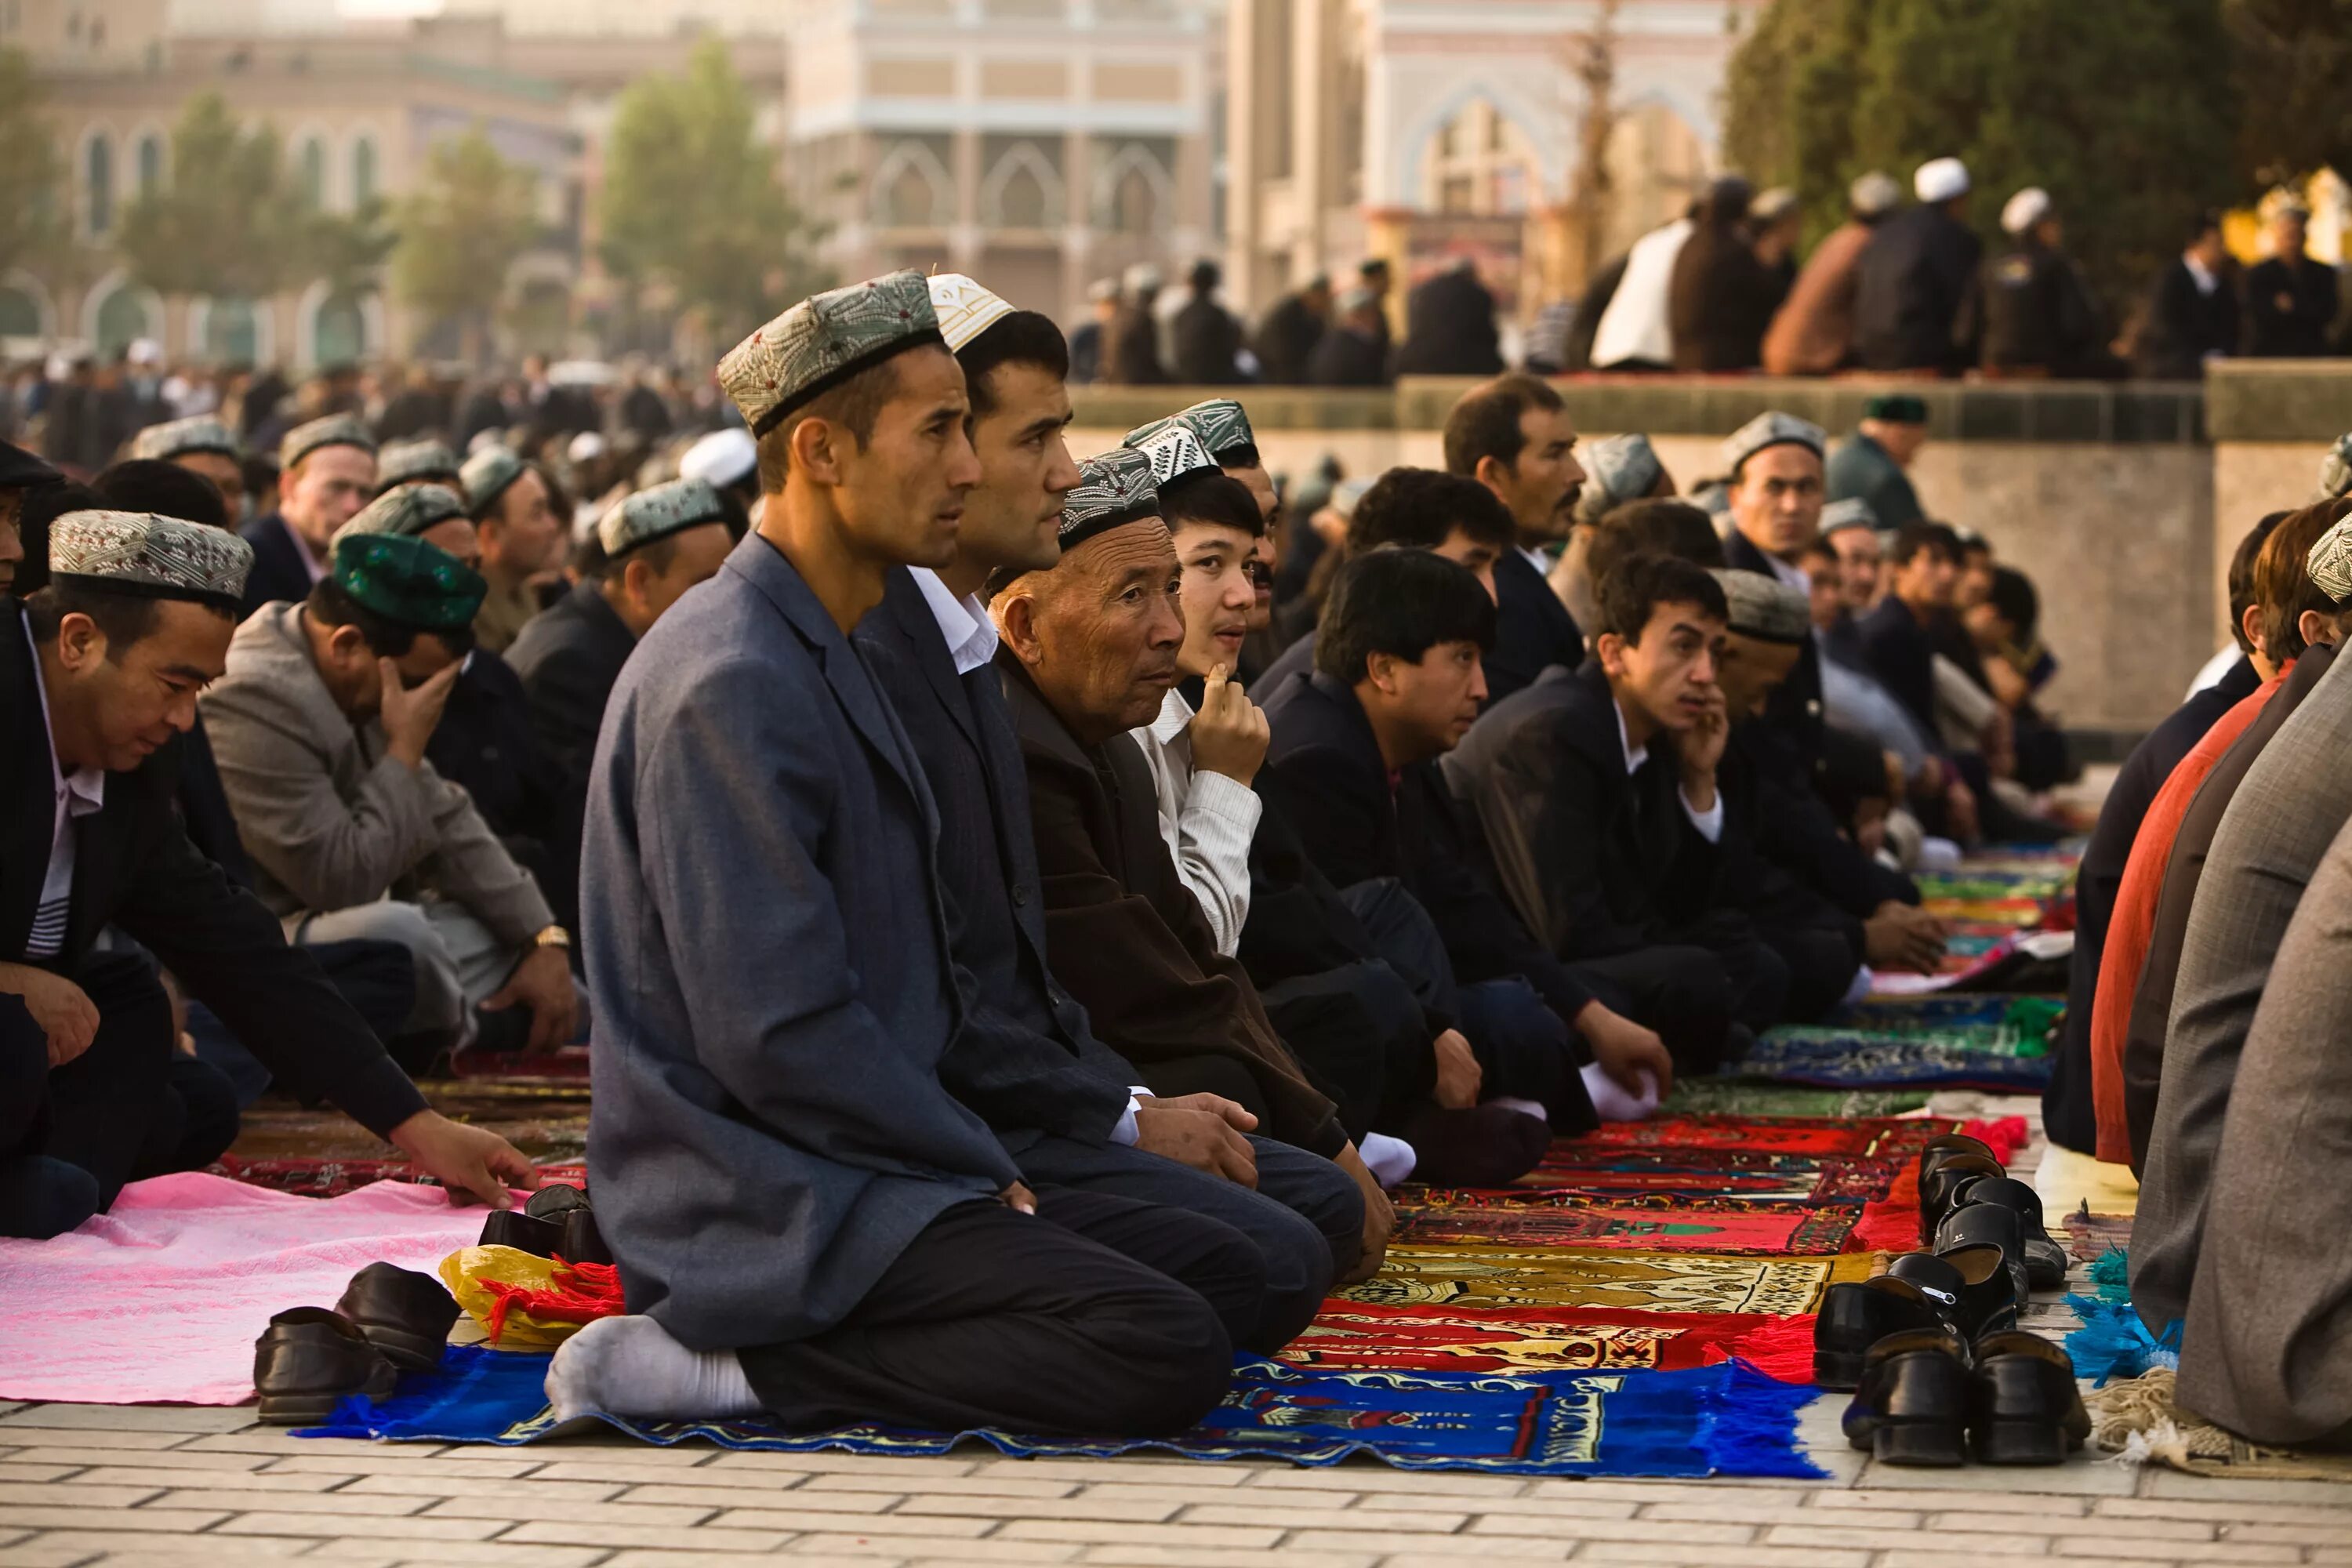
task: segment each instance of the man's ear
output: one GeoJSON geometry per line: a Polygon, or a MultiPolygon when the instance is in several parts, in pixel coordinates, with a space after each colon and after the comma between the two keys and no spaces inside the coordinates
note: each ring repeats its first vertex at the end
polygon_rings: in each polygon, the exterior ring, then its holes
{"type": "Polygon", "coordinates": [[[2339,637],[2337,618],[2333,615],[2323,611],[2305,610],[2298,616],[2297,630],[2306,647],[2335,646],[2339,637]]]}
{"type": "Polygon", "coordinates": [[[1391,654],[1375,651],[1368,655],[1364,679],[1384,695],[1393,696],[1395,691],[1395,668],[1399,660],[1391,654]]]}
{"type": "Polygon", "coordinates": [[[843,445],[847,430],[820,416],[803,418],[791,432],[788,438],[790,469],[819,484],[835,485],[843,481],[843,445]]]}
{"type": "Polygon", "coordinates": [[[622,573],[622,585],[625,596],[641,600],[646,595],[649,583],[654,574],[648,563],[642,558],[628,560],[624,565],[622,573]]]}
{"type": "Polygon", "coordinates": [[[359,658],[364,658],[372,661],[373,655],[365,647],[364,636],[357,626],[344,625],[333,628],[328,640],[329,649],[340,662],[348,662],[359,658]]]}
{"type": "Polygon", "coordinates": [[[1491,490],[1499,492],[1500,487],[1509,482],[1512,477],[1511,468],[1491,455],[1480,458],[1475,466],[1473,477],[1491,490]]]}
{"type": "Polygon", "coordinates": [[[1037,633],[1036,600],[1029,595],[1015,588],[1001,595],[992,610],[1001,638],[1024,666],[1033,668],[1042,663],[1043,650],[1037,633]]]}
{"type": "Polygon", "coordinates": [[[1613,678],[1622,678],[1625,673],[1624,655],[1628,645],[1625,638],[1614,632],[1603,632],[1593,641],[1592,651],[1606,674],[1613,678]]]}
{"type": "Polygon", "coordinates": [[[58,636],[59,661],[68,672],[77,672],[94,667],[105,658],[108,638],[89,616],[75,612],[61,616],[58,636]]]}
{"type": "Polygon", "coordinates": [[[2258,604],[2251,604],[2242,612],[2241,627],[2247,640],[2258,651],[2267,656],[2263,607],[2258,604]]]}

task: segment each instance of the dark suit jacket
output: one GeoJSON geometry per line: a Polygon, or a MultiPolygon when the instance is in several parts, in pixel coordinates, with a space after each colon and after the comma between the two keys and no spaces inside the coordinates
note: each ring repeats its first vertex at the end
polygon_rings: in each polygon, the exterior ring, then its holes
{"type": "Polygon", "coordinates": [[[313,583],[302,547],[281,515],[274,510],[257,518],[241,531],[241,536],[252,546],[255,555],[238,612],[241,621],[265,604],[280,600],[299,601],[308,598],[313,583]]]}
{"type": "Polygon", "coordinates": [[[583,867],[583,947],[597,1028],[588,1161],[601,1229],[618,1262],[630,1310],[648,1313],[689,1348],[709,1350],[796,1341],[840,1322],[925,1226],[950,1206],[998,1194],[1021,1173],[990,1128],[941,1085],[937,1068],[961,1022],[935,862],[937,814],[903,730],[839,627],[780,550],[752,533],[696,596],[693,613],[664,616],[615,685],[592,778],[583,867]]]}
{"type": "MultiPolygon", "coordinates": [[[[134,771],[107,774],[103,808],[74,824],[76,859],[68,926],[61,952],[39,966],[70,974],[106,926],[114,925],[147,948],[261,1060],[279,1083],[306,1097],[328,1098],[379,1136],[426,1107],[423,1098],[306,952],[287,944],[278,920],[195,849],[173,809],[184,766],[179,748],[166,746],[134,771]]],[[[26,643],[17,600],[0,596],[0,955],[22,955],[47,874],[53,821],[51,759],[33,655],[26,643]]]]}
{"type": "Polygon", "coordinates": [[[2200,292],[2185,262],[2177,257],[2161,270],[2153,285],[2137,346],[2136,361],[2140,375],[2157,379],[2200,380],[2208,353],[2235,353],[2239,348],[2241,311],[2234,281],[2224,275],[2210,295],[2200,292]]]}
{"type": "Polygon", "coordinates": [[[1496,644],[1484,659],[1491,702],[1496,702],[1535,681],[1546,668],[1558,665],[1573,670],[1586,660],[1583,633],[1542,574],[1515,549],[1504,551],[1493,570],[1496,598],[1496,644]]]}
{"type": "Polygon", "coordinates": [[[1436,762],[1414,764],[1391,784],[1369,721],[1352,690],[1333,676],[1318,672],[1296,674],[1263,700],[1273,736],[1259,787],[1296,826],[1307,852],[1332,883],[1344,887],[1378,879],[1394,879],[1423,905],[1444,940],[1456,981],[1468,984],[1516,974],[1526,978],[1564,1020],[1572,1020],[1593,996],[1528,930],[1467,855],[1468,842],[1436,762]]]}
{"type": "Polygon", "coordinates": [[[1497,879],[1523,921],[1555,955],[1568,961],[1612,955],[1659,943],[1702,916],[1714,903],[1719,856],[1689,823],[1681,805],[1679,770],[1668,746],[1656,746],[1649,761],[1629,776],[1613,698],[1597,663],[1577,669],[1553,668],[1532,686],[1489,708],[1443,765],[1453,795],[1474,810],[1497,879]]]}
{"type": "Polygon", "coordinates": [[[1384,385],[1390,381],[1386,346],[1381,340],[1336,322],[1325,331],[1307,359],[1307,381],[1312,384],[1328,387],[1368,387],[1384,385]]]}
{"type": "Polygon", "coordinates": [[[1145,759],[1130,738],[1119,736],[1091,752],[1070,734],[1010,654],[999,653],[1004,692],[1026,765],[1051,968],[1083,1005],[1100,1037],[1147,1073],[1157,1060],[1213,1055],[1232,1058],[1249,1070],[1270,1107],[1274,1124],[1259,1131],[1318,1154],[1333,1155],[1348,1142],[1330,1100],[1314,1088],[1267,1018],[1255,989],[1237,961],[1219,954],[1197,902],[1180,879],[1159,831],[1155,795],[1145,759]]]}
{"type": "Polygon", "coordinates": [[[1933,667],[1934,649],[1927,629],[1901,600],[1890,594],[1858,621],[1858,627],[1870,670],[1914,719],[1932,746],[1941,731],[1937,722],[1933,667]]]}
{"type": "Polygon", "coordinates": [[[1129,1064],[1095,1037],[1084,1007],[1052,979],[1025,769],[996,671],[988,667],[960,676],[927,600],[908,572],[892,571],[883,604],[862,622],[853,638],[908,731],[940,814],[940,861],[955,964],[971,987],[964,1024],[940,1064],[940,1078],[959,1099],[982,1114],[1016,1152],[1045,1132],[1101,1143],[1121,1120],[1130,1086],[1142,1081],[1129,1064]]]}
{"type": "Polygon", "coordinates": [[[593,581],[584,581],[525,626],[505,658],[526,700],[530,733],[539,765],[545,770],[552,806],[543,834],[549,874],[541,880],[562,922],[576,929],[579,908],[579,865],[590,774],[598,733],[610,695],[637,642],[593,581]]]}
{"type": "Polygon", "coordinates": [[[2290,259],[2274,257],[2249,268],[2244,278],[2246,353],[2252,357],[2324,357],[2329,353],[2327,338],[2335,324],[2339,300],[2336,268],[2305,256],[2290,259]]]}
{"type": "MultiPolygon", "coordinates": [[[[505,658],[478,647],[455,685],[427,748],[426,758],[443,777],[465,789],[488,825],[547,889],[550,855],[546,847],[560,809],[561,794],[536,741],[526,689],[505,658]]],[[[568,928],[576,928],[576,897],[556,905],[559,920],[568,928]]],[[[576,880],[576,850],[565,859],[566,881],[576,880]]]]}
{"type": "Polygon", "coordinates": [[[1879,223],[1858,262],[1854,313],[1855,350],[1864,368],[1885,371],[1958,370],[1966,365],[1954,342],[1954,328],[1965,291],[1979,263],[1983,247],[1972,230],[1939,206],[1919,205],[1879,223]]]}

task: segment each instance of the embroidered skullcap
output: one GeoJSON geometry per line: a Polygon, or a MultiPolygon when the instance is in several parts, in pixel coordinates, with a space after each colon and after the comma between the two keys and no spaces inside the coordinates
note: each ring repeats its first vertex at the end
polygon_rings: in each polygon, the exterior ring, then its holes
{"type": "Polygon", "coordinates": [[[1861,498],[1849,498],[1827,503],[1822,511],[1820,531],[1823,538],[1846,529],[1862,528],[1876,531],[1879,527],[1879,521],[1874,510],[1867,500],[1861,498]]]}
{"type": "Polygon", "coordinates": [[[2306,557],[2306,569],[2312,583],[2340,606],[2352,605],[2352,517],[2339,521],[2316,541],[2306,557]]]}
{"type": "Polygon", "coordinates": [[[718,488],[729,488],[750,478],[757,467],[757,443],[748,430],[730,426],[700,437],[685,451],[678,463],[679,477],[699,479],[718,488]]]}
{"type": "Polygon", "coordinates": [[[1856,178],[1849,186],[1848,207],[1853,214],[1864,217],[1879,216],[1894,210],[1901,201],[1900,186],[1892,177],[1880,171],[1871,171],[1856,178]]]}
{"type": "Polygon", "coordinates": [[[428,480],[454,489],[462,485],[460,460],[447,445],[436,439],[425,438],[386,445],[379,455],[378,483],[379,495],[404,484],[428,480]]]}
{"type": "Polygon", "coordinates": [[[2012,236],[2023,235],[2050,214],[2053,205],[2047,192],[2039,187],[2030,186],[2016,192],[2003,206],[2000,220],[2002,230],[2012,236]]]}
{"type": "Polygon", "coordinates": [[[2352,492],[2352,432],[2339,437],[2322,462],[2319,476],[2319,487],[2308,504],[2321,504],[2352,492]]]}
{"type": "Polygon", "coordinates": [[[1778,222],[1796,211],[1800,204],[1797,193],[1787,186],[1775,186],[1767,189],[1754,197],[1748,207],[1748,216],[1752,222],[1768,225],[1778,222]]]}
{"type": "Polygon", "coordinates": [[[1243,405],[1230,398],[1209,399],[1171,416],[1141,426],[1129,432],[1121,445],[1139,448],[1146,441],[1172,426],[1181,425],[1189,428],[1211,457],[1223,462],[1239,456],[1255,456],[1254,431],[1243,405]]]}
{"type": "Polygon", "coordinates": [[[1066,496],[1059,532],[1059,544],[1066,552],[1094,536],[1127,523],[1158,517],[1159,499],[1149,456],[1122,447],[1086,459],[1079,464],[1080,483],[1066,496]]]}
{"type": "Polygon", "coordinates": [[[1929,204],[1941,203],[1968,194],[1971,187],[1970,176],[1964,163],[1958,157],[1942,157],[1921,163],[1915,173],[1914,188],[1918,201],[1929,204]]]}
{"type": "Polygon", "coordinates": [[[486,514],[504,492],[526,472],[526,464],[519,455],[501,444],[484,447],[467,459],[458,472],[469,509],[477,518],[486,514]]]}
{"type": "Polygon", "coordinates": [[[347,532],[355,532],[421,537],[426,531],[452,519],[468,519],[470,514],[463,498],[452,488],[435,483],[417,483],[383,492],[336,531],[337,540],[347,532]]]}
{"type": "Polygon", "coordinates": [[[727,522],[727,513],[714,487],[701,479],[681,479],[633,493],[606,510],[597,524],[597,533],[608,560],[692,527],[727,522]]]}
{"type": "Polygon", "coordinates": [[[378,444],[362,421],[347,415],[339,415],[310,421],[289,430],[279,444],[278,460],[281,470],[289,470],[313,452],[333,446],[351,446],[374,455],[378,450],[378,444]]]}
{"type": "Polygon", "coordinates": [[[960,352],[1014,309],[1008,302],[963,274],[935,274],[928,279],[929,292],[940,331],[950,352],[960,352]]]}
{"type": "Polygon", "coordinates": [[[253,557],[252,547],[235,533],[215,527],[144,513],[91,510],[64,513],[50,525],[48,564],[53,579],[77,581],[100,589],[147,597],[191,600],[235,610],[240,602],[253,557]]]}
{"type": "Polygon", "coordinates": [[[216,453],[235,458],[241,456],[241,446],[224,422],[211,416],[198,416],[152,426],[141,431],[134,439],[130,452],[133,458],[167,461],[182,456],[204,453],[216,453]]]}
{"type": "Polygon", "coordinates": [[[1876,394],[1864,398],[1864,416],[1886,423],[1926,426],[1930,420],[1925,399],[1911,394],[1876,394]]]}
{"type": "Polygon", "coordinates": [[[1620,504],[1648,496],[1664,475],[1664,468],[1647,436],[1636,433],[1608,437],[1591,444],[1579,454],[1589,478],[1578,499],[1579,518],[1591,522],[1620,504]]]}
{"type": "Polygon", "coordinates": [[[605,456],[608,450],[608,445],[604,436],[597,431],[588,430],[575,434],[566,447],[566,456],[571,464],[579,465],[593,462],[605,456]]]}
{"type": "Polygon", "coordinates": [[[1779,411],[1769,411],[1756,416],[1730,436],[1721,446],[1721,460],[1735,478],[1747,459],[1773,446],[1792,444],[1806,447],[1819,456],[1822,455],[1827,441],[1822,428],[1812,423],[1779,411]]]}
{"type": "Polygon", "coordinates": [[[812,296],[754,331],[720,360],[717,373],[720,384],[757,437],[776,427],[785,417],[829,390],[901,353],[929,343],[945,344],[925,279],[910,269],[812,296]]]}
{"type": "Polygon", "coordinates": [[[436,633],[458,631],[470,626],[487,592],[487,581],[451,554],[420,539],[387,533],[355,532],[346,527],[333,540],[331,574],[335,583],[358,605],[404,628],[436,633]]]}
{"type": "Polygon", "coordinates": [[[1220,472],[1217,465],[1189,426],[1178,419],[1140,442],[1129,443],[1128,449],[1138,451],[1150,459],[1154,488],[1162,489],[1193,474],[1220,472]]]}
{"type": "Polygon", "coordinates": [[[1716,570],[1712,574],[1723,588],[1727,606],[1729,630],[1738,635],[1786,645],[1801,645],[1809,640],[1811,630],[1809,602],[1804,593],[1771,576],[1746,570],[1716,570]]]}

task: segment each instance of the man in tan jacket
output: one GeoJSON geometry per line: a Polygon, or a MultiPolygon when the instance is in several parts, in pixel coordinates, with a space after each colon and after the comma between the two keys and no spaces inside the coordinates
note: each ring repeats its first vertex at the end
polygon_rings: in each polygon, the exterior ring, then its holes
{"type": "Polygon", "coordinates": [[[1849,190],[1849,221],[1822,239],[1799,274],[1763,339],[1762,362],[1766,374],[1778,376],[1827,375],[1840,369],[1850,357],[1858,263],[1878,224],[1894,212],[1900,202],[1900,188],[1890,176],[1874,171],[1856,179],[1849,190]]]}

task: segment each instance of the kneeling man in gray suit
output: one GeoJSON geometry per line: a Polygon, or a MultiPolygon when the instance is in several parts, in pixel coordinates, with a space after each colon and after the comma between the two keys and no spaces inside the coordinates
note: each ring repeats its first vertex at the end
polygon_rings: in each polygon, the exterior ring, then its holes
{"type": "Polygon", "coordinates": [[[971,1005],[952,963],[936,858],[939,814],[912,748],[848,637],[898,566],[947,563],[979,468],[968,437],[965,377],[943,342],[924,279],[907,271],[803,301],[723,359],[719,376],[760,441],[763,519],[720,571],[648,631],[614,689],[592,773],[583,862],[584,958],[600,1019],[588,1164],[601,1228],[616,1258],[631,1316],[600,1321],[564,1345],[547,1378],[554,1410],[685,1419],[767,1414],[797,1429],[864,1422],[953,1431],[984,1427],[1123,1436],[1181,1431],[1215,1405],[1228,1385],[1234,1326],[1255,1324],[1266,1282],[1258,1249],[1222,1220],[1097,1192],[1028,1184],[996,1133],[942,1084],[940,1067],[971,1005]]]}

